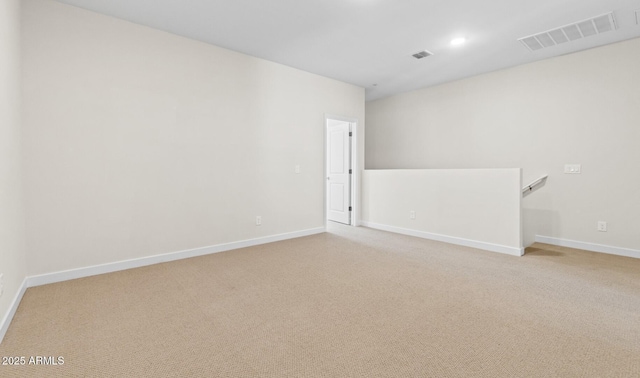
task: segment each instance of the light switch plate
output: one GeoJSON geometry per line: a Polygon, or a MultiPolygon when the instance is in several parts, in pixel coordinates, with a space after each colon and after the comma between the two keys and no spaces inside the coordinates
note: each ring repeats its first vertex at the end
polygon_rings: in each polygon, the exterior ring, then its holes
{"type": "Polygon", "coordinates": [[[567,174],[580,174],[581,172],[581,164],[565,164],[564,169],[564,173],[567,174]]]}

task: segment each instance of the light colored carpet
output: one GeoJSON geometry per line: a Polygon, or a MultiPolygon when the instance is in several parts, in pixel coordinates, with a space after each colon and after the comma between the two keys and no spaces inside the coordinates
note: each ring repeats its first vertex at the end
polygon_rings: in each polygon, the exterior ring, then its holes
{"type": "Polygon", "coordinates": [[[169,376],[244,377],[640,377],[640,260],[536,244],[521,258],[367,229],[333,225],[330,233],[33,288],[26,293],[0,349],[0,356],[64,356],[64,366],[0,366],[1,377],[41,376],[46,377],[94,376],[151,377],[169,376]]]}

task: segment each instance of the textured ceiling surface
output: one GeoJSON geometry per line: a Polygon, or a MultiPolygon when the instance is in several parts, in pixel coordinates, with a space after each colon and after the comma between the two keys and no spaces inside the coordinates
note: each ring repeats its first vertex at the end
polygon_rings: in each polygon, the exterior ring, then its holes
{"type": "Polygon", "coordinates": [[[616,42],[640,36],[640,27],[636,20],[636,10],[640,9],[640,0],[491,0],[485,1],[467,0],[185,0],[57,0],[65,3],[222,47],[356,85],[366,88],[366,100],[373,100],[416,89],[616,42]],[[527,49],[518,39],[557,28],[613,11],[617,29],[534,51],[527,49]],[[426,49],[434,55],[417,61],[412,55],[426,49]],[[457,37],[466,37],[466,44],[452,47],[450,41],[457,37]]]}

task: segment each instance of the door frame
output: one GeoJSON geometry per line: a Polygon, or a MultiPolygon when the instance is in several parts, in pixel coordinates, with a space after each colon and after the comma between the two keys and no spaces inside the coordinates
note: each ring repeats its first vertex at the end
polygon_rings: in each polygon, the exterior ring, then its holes
{"type": "Polygon", "coordinates": [[[323,180],[324,204],[323,209],[325,228],[329,221],[327,211],[328,198],[327,183],[328,156],[327,152],[328,142],[328,121],[330,120],[346,122],[350,123],[352,135],[351,140],[351,149],[350,166],[352,173],[350,178],[351,182],[351,186],[350,200],[352,209],[350,219],[350,226],[359,226],[359,188],[358,184],[360,179],[360,173],[357,168],[359,165],[357,144],[358,138],[358,120],[354,118],[325,114],[323,124],[324,144],[323,180]]]}

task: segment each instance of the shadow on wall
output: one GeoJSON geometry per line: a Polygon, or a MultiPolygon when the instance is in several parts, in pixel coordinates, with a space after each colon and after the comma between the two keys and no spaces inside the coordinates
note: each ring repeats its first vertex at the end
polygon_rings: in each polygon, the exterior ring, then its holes
{"type": "Polygon", "coordinates": [[[523,233],[523,243],[525,247],[531,246],[535,241],[535,235],[552,236],[553,234],[552,230],[559,224],[558,219],[559,215],[557,211],[539,209],[527,208],[523,206],[522,211],[523,233]]]}

